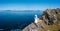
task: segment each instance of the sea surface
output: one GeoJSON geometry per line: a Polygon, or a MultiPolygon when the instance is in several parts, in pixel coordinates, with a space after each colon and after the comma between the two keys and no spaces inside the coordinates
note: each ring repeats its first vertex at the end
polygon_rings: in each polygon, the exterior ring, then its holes
{"type": "Polygon", "coordinates": [[[18,11],[20,12],[16,11],[0,11],[0,29],[2,29],[6,31],[10,31],[12,29],[21,29],[21,30],[27,26],[28,25],[32,23],[33,22],[34,22],[35,13],[38,17],[42,17],[41,16],[43,12],[44,11],[29,11],[31,12],[25,11],[27,12],[23,11],[22,12],[18,11]]]}

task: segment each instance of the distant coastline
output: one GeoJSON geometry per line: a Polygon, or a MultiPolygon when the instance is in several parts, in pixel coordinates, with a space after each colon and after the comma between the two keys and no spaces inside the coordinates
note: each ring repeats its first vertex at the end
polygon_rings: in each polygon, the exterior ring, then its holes
{"type": "Polygon", "coordinates": [[[44,11],[42,10],[0,10],[1,11],[6,11],[17,12],[35,12],[44,11]]]}

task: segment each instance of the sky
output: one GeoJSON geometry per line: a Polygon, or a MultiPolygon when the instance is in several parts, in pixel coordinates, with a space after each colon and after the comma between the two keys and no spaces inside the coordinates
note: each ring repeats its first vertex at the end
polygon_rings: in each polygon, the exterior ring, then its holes
{"type": "Polygon", "coordinates": [[[0,0],[0,10],[44,10],[48,8],[49,9],[51,9],[54,8],[52,9],[56,8],[60,8],[60,0],[0,0]]]}

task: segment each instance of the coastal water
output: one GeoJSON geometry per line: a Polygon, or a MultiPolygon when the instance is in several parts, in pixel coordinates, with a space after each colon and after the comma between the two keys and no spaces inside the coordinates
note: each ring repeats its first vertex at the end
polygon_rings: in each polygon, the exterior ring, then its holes
{"type": "Polygon", "coordinates": [[[0,14],[0,29],[4,29],[4,30],[8,31],[12,29],[23,29],[24,28],[31,23],[34,22],[34,16],[35,14],[39,16],[37,17],[41,17],[43,11],[39,11],[35,12],[37,11],[33,12],[35,11],[29,12],[28,11],[26,12],[22,11],[24,12],[18,12],[14,11],[16,12],[12,11],[1,11],[0,14]]]}

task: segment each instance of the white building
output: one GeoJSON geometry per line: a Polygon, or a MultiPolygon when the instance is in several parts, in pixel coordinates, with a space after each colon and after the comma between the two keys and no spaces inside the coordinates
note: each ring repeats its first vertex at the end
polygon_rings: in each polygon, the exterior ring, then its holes
{"type": "Polygon", "coordinates": [[[36,14],[35,16],[34,20],[35,18],[35,23],[38,23],[39,18],[38,18],[36,14]]]}

